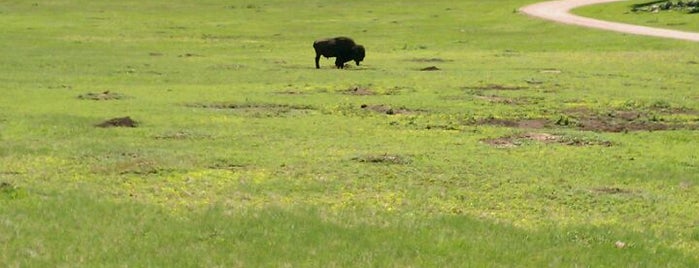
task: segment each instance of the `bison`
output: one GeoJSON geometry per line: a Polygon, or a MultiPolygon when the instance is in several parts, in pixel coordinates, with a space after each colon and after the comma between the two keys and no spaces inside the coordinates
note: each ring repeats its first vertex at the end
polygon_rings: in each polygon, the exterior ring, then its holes
{"type": "Polygon", "coordinates": [[[319,61],[321,55],[327,58],[336,57],[335,66],[340,69],[344,68],[344,63],[354,60],[358,67],[365,56],[365,50],[363,46],[356,44],[351,38],[345,37],[336,37],[334,38],[322,39],[314,42],[313,46],[316,52],[315,63],[316,68],[320,68],[319,61]]]}

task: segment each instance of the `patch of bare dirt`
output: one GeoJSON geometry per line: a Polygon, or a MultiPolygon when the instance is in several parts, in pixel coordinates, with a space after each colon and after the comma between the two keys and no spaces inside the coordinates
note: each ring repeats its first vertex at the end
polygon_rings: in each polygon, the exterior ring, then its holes
{"type": "Polygon", "coordinates": [[[510,148],[519,146],[523,144],[528,141],[535,141],[539,142],[550,143],[555,142],[560,139],[560,136],[555,135],[546,133],[524,133],[526,134],[521,134],[490,139],[481,140],[481,142],[497,147],[502,148],[510,148]]]}
{"type": "Polygon", "coordinates": [[[229,161],[229,160],[220,159],[215,161],[208,166],[208,168],[212,169],[225,170],[238,170],[246,167],[245,166],[245,165],[240,164],[229,161]]]}
{"type": "Polygon", "coordinates": [[[315,108],[309,105],[282,104],[262,103],[192,103],[184,105],[188,107],[223,110],[230,110],[253,116],[282,116],[300,114],[306,114],[315,110],[315,108]]]}
{"type": "Polygon", "coordinates": [[[487,139],[481,140],[483,143],[500,148],[512,148],[521,145],[521,142],[516,139],[514,139],[510,137],[499,137],[501,138],[487,139]]]}
{"type": "Polygon", "coordinates": [[[664,123],[652,122],[645,122],[641,121],[637,122],[631,121],[626,122],[620,121],[610,120],[607,118],[600,117],[596,118],[590,118],[579,121],[578,126],[581,130],[587,131],[604,132],[618,132],[641,131],[658,131],[671,129],[672,127],[664,123]]]}
{"type": "MultiPolygon", "coordinates": [[[[699,125],[689,122],[671,121],[667,121],[656,112],[637,110],[614,110],[603,113],[599,113],[585,107],[579,107],[566,110],[566,115],[562,116],[556,121],[555,125],[576,127],[581,130],[587,131],[604,132],[621,132],[644,131],[655,131],[684,129],[699,129],[699,125]]],[[[690,110],[679,110],[673,111],[669,110],[665,110],[666,114],[674,114],[687,112],[690,110]]]]}
{"type": "Polygon", "coordinates": [[[591,189],[591,192],[599,194],[630,194],[635,193],[631,190],[625,189],[617,187],[599,187],[591,189]]]}
{"type": "Polygon", "coordinates": [[[549,121],[545,119],[522,119],[520,120],[512,119],[490,118],[481,119],[475,121],[474,125],[489,125],[507,127],[515,128],[536,129],[540,129],[549,126],[549,121]]]}
{"type": "Polygon", "coordinates": [[[351,86],[346,89],[338,91],[338,92],[349,95],[361,96],[382,95],[395,95],[399,94],[404,91],[411,89],[408,87],[395,86],[393,87],[384,87],[374,88],[370,86],[358,85],[354,85],[356,86],[351,86]]]}
{"type": "Polygon", "coordinates": [[[421,68],[420,71],[437,71],[441,70],[441,69],[435,66],[428,66],[430,67],[421,68]]]}
{"type": "Polygon", "coordinates": [[[177,56],[179,57],[183,57],[187,58],[192,57],[203,57],[203,55],[196,54],[192,53],[187,53],[183,54],[177,56]]]}
{"type": "Polygon", "coordinates": [[[162,134],[163,135],[154,136],[155,139],[162,140],[178,140],[197,139],[202,139],[211,138],[211,135],[199,134],[186,131],[177,131],[177,132],[162,134]]]}
{"type": "Polygon", "coordinates": [[[453,60],[448,60],[440,58],[412,58],[414,59],[409,59],[409,61],[416,62],[426,63],[441,62],[446,62],[451,61],[453,60]]]}
{"type": "Polygon", "coordinates": [[[488,85],[469,86],[461,87],[464,89],[486,90],[525,90],[529,88],[525,86],[504,85],[498,84],[486,84],[488,85]]]}
{"type": "Polygon", "coordinates": [[[117,127],[125,127],[134,128],[138,126],[138,123],[129,117],[127,116],[128,117],[113,118],[105,121],[94,126],[104,128],[117,127]]]}
{"type": "Polygon", "coordinates": [[[564,136],[556,140],[562,144],[572,146],[600,146],[609,147],[615,145],[610,141],[606,140],[602,140],[597,138],[575,137],[564,136]]]}
{"type": "Polygon", "coordinates": [[[309,110],[314,108],[308,105],[300,105],[282,104],[260,103],[196,103],[194,104],[188,104],[185,106],[198,108],[219,109],[248,109],[252,108],[269,109],[285,108],[290,109],[302,109],[309,110]]]}
{"type": "Polygon", "coordinates": [[[409,158],[405,156],[390,154],[379,154],[377,155],[365,155],[352,158],[352,160],[363,163],[367,163],[390,164],[397,164],[401,165],[404,164],[408,164],[411,162],[409,158]]]}
{"type": "Polygon", "coordinates": [[[373,105],[361,104],[361,109],[370,111],[378,113],[390,115],[405,114],[414,114],[418,112],[417,110],[413,110],[402,107],[397,108],[386,105],[373,105]]]}
{"type": "Polygon", "coordinates": [[[0,199],[8,198],[11,199],[18,199],[23,197],[27,195],[26,194],[24,190],[17,186],[11,183],[7,182],[0,182],[0,199]]]}
{"type": "Polygon", "coordinates": [[[662,101],[657,102],[653,103],[648,106],[648,110],[659,113],[663,114],[674,115],[678,114],[691,115],[695,115],[699,114],[699,112],[693,109],[681,106],[678,107],[662,101]]]}
{"type": "Polygon", "coordinates": [[[547,74],[558,74],[562,73],[562,71],[558,69],[543,69],[539,71],[540,73],[547,74]]]}
{"type": "Polygon", "coordinates": [[[304,95],[308,93],[298,90],[281,90],[274,93],[281,95],[304,95]]]}
{"type": "Polygon", "coordinates": [[[489,95],[485,96],[475,96],[476,99],[479,99],[487,101],[491,103],[501,104],[512,105],[519,105],[528,104],[529,102],[528,100],[521,98],[511,98],[503,97],[495,95],[489,95]]]}
{"type": "Polygon", "coordinates": [[[78,96],[79,99],[90,100],[117,100],[126,98],[126,96],[121,94],[109,91],[104,91],[100,93],[89,93],[83,94],[78,96]]]}
{"type": "Polygon", "coordinates": [[[548,144],[561,144],[571,146],[613,146],[610,141],[601,140],[593,138],[579,137],[572,137],[564,135],[558,135],[538,132],[538,133],[530,132],[532,133],[526,133],[490,139],[481,140],[481,142],[500,148],[510,148],[519,146],[527,143],[528,142],[536,142],[548,144]]]}
{"type": "Polygon", "coordinates": [[[174,169],[165,167],[160,163],[156,159],[133,152],[112,152],[102,155],[89,155],[88,157],[93,158],[89,162],[93,163],[90,167],[91,172],[97,174],[129,174],[144,175],[165,173],[174,171],[174,169]]]}
{"type": "Polygon", "coordinates": [[[11,184],[12,183],[5,182],[1,182],[0,185],[0,191],[4,191],[6,190],[15,188],[16,187],[11,184]]]}
{"type": "Polygon", "coordinates": [[[377,93],[373,90],[372,89],[367,87],[353,86],[343,91],[343,93],[351,95],[365,96],[370,95],[376,95],[377,93]]]}

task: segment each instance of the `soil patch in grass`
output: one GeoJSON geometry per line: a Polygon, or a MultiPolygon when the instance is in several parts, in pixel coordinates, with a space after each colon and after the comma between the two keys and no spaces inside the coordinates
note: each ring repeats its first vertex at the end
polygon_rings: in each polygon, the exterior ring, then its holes
{"type": "Polygon", "coordinates": [[[192,53],[187,53],[183,54],[177,56],[179,57],[183,57],[185,58],[194,57],[203,57],[203,55],[196,54],[192,53]]]}
{"type": "Polygon", "coordinates": [[[370,111],[378,113],[390,115],[407,114],[414,114],[419,112],[420,111],[405,108],[403,107],[396,108],[386,105],[373,105],[361,104],[361,109],[370,111]]]}
{"type": "Polygon", "coordinates": [[[134,128],[138,126],[138,122],[135,121],[128,116],[126,117],[113,118],[105,121],[94,126],[104,128],[117,127],[127,127],[134,128]]]}
{"type": "Polygon", "coordinates": [[[351,159],[361,163],[366,163],[389,164],[396,164],[400,165],[405,164],[409,164],[410,160],[408,157],[399,155],[391,154],[380,154],[376,155],[370,154],[372,155],[366,155],[358,156],[351,159]]]}
{"type": "Polygon", "coordinates": [[[91,166],[91,172],[95,174],[129,174],[144,175],[165,173],[174,171],[174,169],[162,167],[159,161],[155,158],[150,157],[131,152],[114,152],[104,155],[89,155],[95,161],[91,166]]]}
{"type": "Polygon", "coordinates": [[[616,187],[599,187],[591,189],[591,192],[599,194],[630,194],[634,193],[632,190],[624,189],[616,187]]]}
{"type": "Polygon", "coordinates": [[[0,200],[3,199],[8,199],[12,200],[15,199],[19,199],[26,196],[27,195],[26,191],[8,182],[0,182],[0,200]]]}
{"type": "Polygon", "coordinates": [[[525,90],[529,88],[525,86],[501,85],[503,84],[486,84],[488,85],[468,86],[462,87],[462,89],[479,90],[513,90],[511,91],[518,90],[525,90]]]}
{"type": "Polygon", "coordinates": [[[497,118],[489,117],[491,118],[480,119],[475,121],[472,125],[487,125],[507,127],[515,128],[534,129],[539,129],[544,128],[550,125],[550,122],[546,119],[505,119],[497,118]]]}
{"type": "Polygon", "coordinates": [[[0,185],[0,192],[10,191],[11,190],[15,188],[13,185],[7,182],[1,182],[0,185]]]}
{"type": "MultiPolygon", "coordinates": [[[[597,113],[585,107],[580,107],[567,110],[565,115],[560,117],[554,124],[561,126],[572,126],[584,131],[609,132],[655,131],[685,129],[699,129],[699,125],[695,122],[667,121],[655,112],[639,110],[614,110],[604,113],[597,113]]],[[[683,114],[690,111],[686,109],[678,110],[664,109],[663,114],[683,114]]]]}
{"type": "Polygon", "coordinates": [[[410,89],[407,87],[396,86],[392,87],[380,87],[376,88],[371,86],[361,85],[356,85],[337,91],[343,94],[358,96],[384,95],[395,95],[399,94],[404,91],[410,89]]]}
{"type": "Polygon", "coordinates": [[[117,100],[126,98],[126,96],[121,94],[109,91],[103,91],[105,92],[97,93],[89,93],[83,94],[78,96],[79,99],[90,100],[117,100]]]}
{"type": "Polygon", "coordinates": [[[421,68],[420,71],[437,71],[441,70],[441,69],[435,66],[428,66],[430,67],[421,68]]]}
{"type": "Polygon", "coordinates": [[[343,91],[344,94],[355,95],[359,96],[376,95],[377,93],[373,90],[367,87],[355,86],[353,86],[343,91]]]}
{"type": "Polygon", "coordinates": [[[211,138],[211,135],[199,134],[186,131],[176,131],[178,132],[169,133],[161,134],[163,135],[154,136],[155,139],[160,140],[179,140],[198,139],[202,139],[211,138]]]}
{"type": "Polygon", "coordinates": [[[534,132],[526,133],[490,139],[481,140],[483,143],[502,148],[510,148],[519,146],[527,143],[528,142],[536,142],[548,144],[561,144],[571,146],[612,146],[612,142],[593,138],[579,137],[575,137],[563,135],[557,135],[548,133],[534,132]]]}
{"type": "Polygon", "coordinates": [[[442,62],[448,62],[453,60],[448,60],[440,58],[412,58],[414,59],[409,59],[408,61],[425,63],[442,62]]]}
{"type": "Polygon", "coordinates": [[[305,114],[315,110],[312,106],[308,105],[281,104],[261,103],[195,103],[191,104],[184,104],[188,107],[221,110],[231,110],[253,116],[280,116],[296,114],[305,114]]]}
{"type": "Polygon", "coordinates": [[[544,133],[524,133],[526,134],[521,134],[491,139],[485,139],[481,142],[497,147],[502,148],[510,148],[519,146],[523,144],[528,141],[534,141],[547,143],[551,143],[557,141],[561,137],[552,134],[544,133]]]}
{"type": "Polygon", "coordinates": [[[220,159],[219,159],[208,165],[208,168],[212,169],[221,170],[237,170],[247,167],[244,165],[239,163],[235,163],[228,160],[220,159]]]}
{"type": "Polygon", "coordinates": [[[308,93],[298,90],[281,90],[274,93],[282,95],[304,95],[308,93]]]}
{"type": "Polygon", "coordinates": [[[476,99],[480,99],[492,103],[500,104],[513,105],[521,105],[528,104],[531,102],[524,98],[510,98],[494,95],[488,95],[486,96],[475,96],[476,99]]]}

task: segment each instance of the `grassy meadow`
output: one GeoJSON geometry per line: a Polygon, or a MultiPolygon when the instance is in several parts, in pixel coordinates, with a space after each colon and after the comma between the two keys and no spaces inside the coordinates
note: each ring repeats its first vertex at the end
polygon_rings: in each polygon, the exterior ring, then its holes
{"type": "MultiPolygon", "coordinates": [[[[276,1],[95,1],[65,0],[61,1],[10,1],[0,5],[0,44],[4,48],[0,62],[0,257],[2,267],[494,267],[590,266],[595,267],[696,267],[699,263],[699,47],[696,43],[620,34],[547,22],[522,15],[515,10],[535,0],[466,1],[276,1]],[[333,59],[321,59],[321,69],[314,69],[313,40],[340,35],[349,36],[368,50],[363,65],[334,70],[333,59]],[[125,127],[106,120],[126,117],[136,122],[125,127]]],[[[589,15],[604,17],[609,10],[600,9],[589,15]]]]}

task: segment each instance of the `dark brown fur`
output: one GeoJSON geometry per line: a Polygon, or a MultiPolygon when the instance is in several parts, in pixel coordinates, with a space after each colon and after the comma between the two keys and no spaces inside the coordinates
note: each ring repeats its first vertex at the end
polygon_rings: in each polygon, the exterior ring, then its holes
{"type": "Polygon", "coordinates": [[[344,63],[351,61],[355,61],[356,65],[359,66],[361,61],[365,58],[365,50],[363,46],[356,44],[351,38],[345,37],[334,37],[336,38],[323,39],[315,41],[313,45],[316,53],[315,62],[316,68],[320,68],[319,61],[321,55],[327,58],[334,57],[336,58],[335,62],[335,66],[340,69],[344,68],[344,63]]]}

